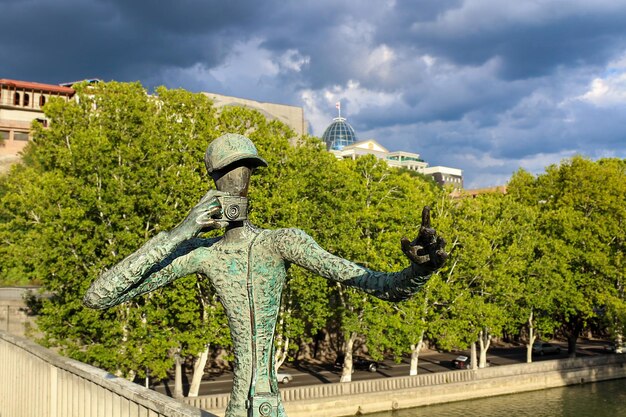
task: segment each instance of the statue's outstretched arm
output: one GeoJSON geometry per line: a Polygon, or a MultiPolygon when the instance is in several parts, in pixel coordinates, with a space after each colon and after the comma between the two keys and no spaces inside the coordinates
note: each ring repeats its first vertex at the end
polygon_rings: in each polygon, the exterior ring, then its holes
{"type": "Polygon", "coordinates": [[[404,252],[411,261],[410,266],[401,271],[393,273],[388,273],[373,271],[347,260],[331,254],[323,249],[309,236],[300,229],[284,229],[277,231],[277,245],[278,249],[285,260],[303,267],[326,278],[359,288],[379,298],[390,301],[400,301],[406,299],[423,287],[432,273],[442,266],[447,255],[443,249],[445,241],[436,235],[429,223],[429,214],[426,208],[419,237],[412,242],[403,239],[402,248],[404,252]]]}
{"type": "Polygon", "coordinates": [[[92,308],[103,309],[117,305],[143,294],[152,291],[169,283],[176,279],[196,272],[198,268],[194,254],[194,250],[201,246],[206,245],[206,240],[200,239],[187,240],[172,250],[167,232],[162,232],[146,243],[138,250],[120,262],[112,268],[102,273],[91,286],[85,295],[83,300],[85,305],[92,308]]]}
{"type": "Polygon", "coordinates": [[[108,308],[165,285],[176,279],[198,271],[197,259],[194,254],[195,249],[210,244],[210,240],[194,238],[202,231],[219,227],[218,222],[211,221],[211,215],[219,211],[220,207],[215,197],[221,193],[211,190],[191,211],[185,220],[169,232],[162,232],[148,241],[138,250],[120,262],[112,268],[102,273],[91,286],[84,297],[84,303],[89,307],[101,309],[108,308]]]}

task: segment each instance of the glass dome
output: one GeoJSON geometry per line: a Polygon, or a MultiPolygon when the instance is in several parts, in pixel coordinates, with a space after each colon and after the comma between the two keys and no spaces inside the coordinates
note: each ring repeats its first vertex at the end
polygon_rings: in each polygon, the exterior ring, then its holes
{"type": "Polygon", "coordinates": [[[326,144],[328,150],[340,150],[344,147],[352,144],[356,142],[356,135],[354,130],[351,125],[347,123],[345,118],[339,117],[333,119],[333,123],[330,124],[323,133],[322,138],[326,144]]]}

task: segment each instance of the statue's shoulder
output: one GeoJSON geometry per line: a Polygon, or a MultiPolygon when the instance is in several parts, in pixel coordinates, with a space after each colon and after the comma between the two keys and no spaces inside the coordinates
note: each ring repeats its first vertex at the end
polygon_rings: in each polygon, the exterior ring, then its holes
{"type": "Polygon", "coordinates": [[[280,229],[271,230],[271,239],[276,249],[284,255],[292,252],[305,245],[312,243],[313,239],[303,230],[296,228],[284,228],[280,229]]]}
{"type": "Polygon", "coordinates": [[[283,228],[271,230],[271,234],[274,239],[283,240],[290,240],[295,239],[310,238],[308,234],[302,230],[297,228],[283,228]]]}

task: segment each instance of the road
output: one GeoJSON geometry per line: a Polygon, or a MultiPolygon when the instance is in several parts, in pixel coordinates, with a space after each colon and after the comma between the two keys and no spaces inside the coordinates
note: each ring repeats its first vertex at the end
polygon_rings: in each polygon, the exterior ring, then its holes
{"type": "MultiPolygon", "coordinates": [[[[287,364],[282,366],[280,371],[290,373],[294,378],[288,385],[278,384],[282,386],[300,386],[339,382],[341,371],[335,369],[330,365],[303,364],[298,367],[287,364]]],[[[467,355],[469,352],[441,352],[426,350],[420,354],[418,370],[419,374],[442,372],[454,372],[451,362],[455,357],[461,354],[467,355]]],[[[360,370],[356,370],[353,375],[353,381],[404,376],[408,375],[410,366],[407,358],[400,363],[385,360],[380,368],[374,373],[360,370]]],[[[513,347],[507,348],[495,347],[488,350],[488,358],[491,367],[526,362],[526,347],[513,347]]],[[[205,376],[201,384],[199,395],[206,395],[231,392],[232,384],[232,372],[226,371],[219,375],[205,376]]],[[[577,352],[578,356],[605,354],[604,347],[608,342],[594,341],[579,341],[577,352]]],[[[535,361],[562,359],[567,357],[567,344],[558,342],[553,342],[561,347],[562,353],[557,355],[536,356],[532,359],[535,361]]],[[[152,388],[157,391],[171,396],[173,391],[173,381],[160,382],[152,388]]],[[[184,378],[184,391],[187,391],[188,380],[184,378]]]]}

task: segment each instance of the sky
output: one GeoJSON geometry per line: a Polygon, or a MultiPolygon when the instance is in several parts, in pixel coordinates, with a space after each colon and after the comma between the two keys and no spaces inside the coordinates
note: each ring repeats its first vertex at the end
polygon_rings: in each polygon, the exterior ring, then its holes
{"type": "Polygon", "coordinates": [[[418,153],[431,165],[441,165],[463,169],[466,189],[504,184],[520,167],[538,175],[548,166],[578,154],[594,159],[605,157],[626,158],[626,0],[353,0],[349,1],[269,0],[0,0],[0,78],[49,83],[58,83],[91,78],[121,81],[140,81],[148,90],[158,86],[216,93],[303,107],[313,135],[320,136],[336,114],[335,102],[341,101],[342,114],[355,129],[359,140],[375,139],[391,151],[402,150],[418,153]]]}

